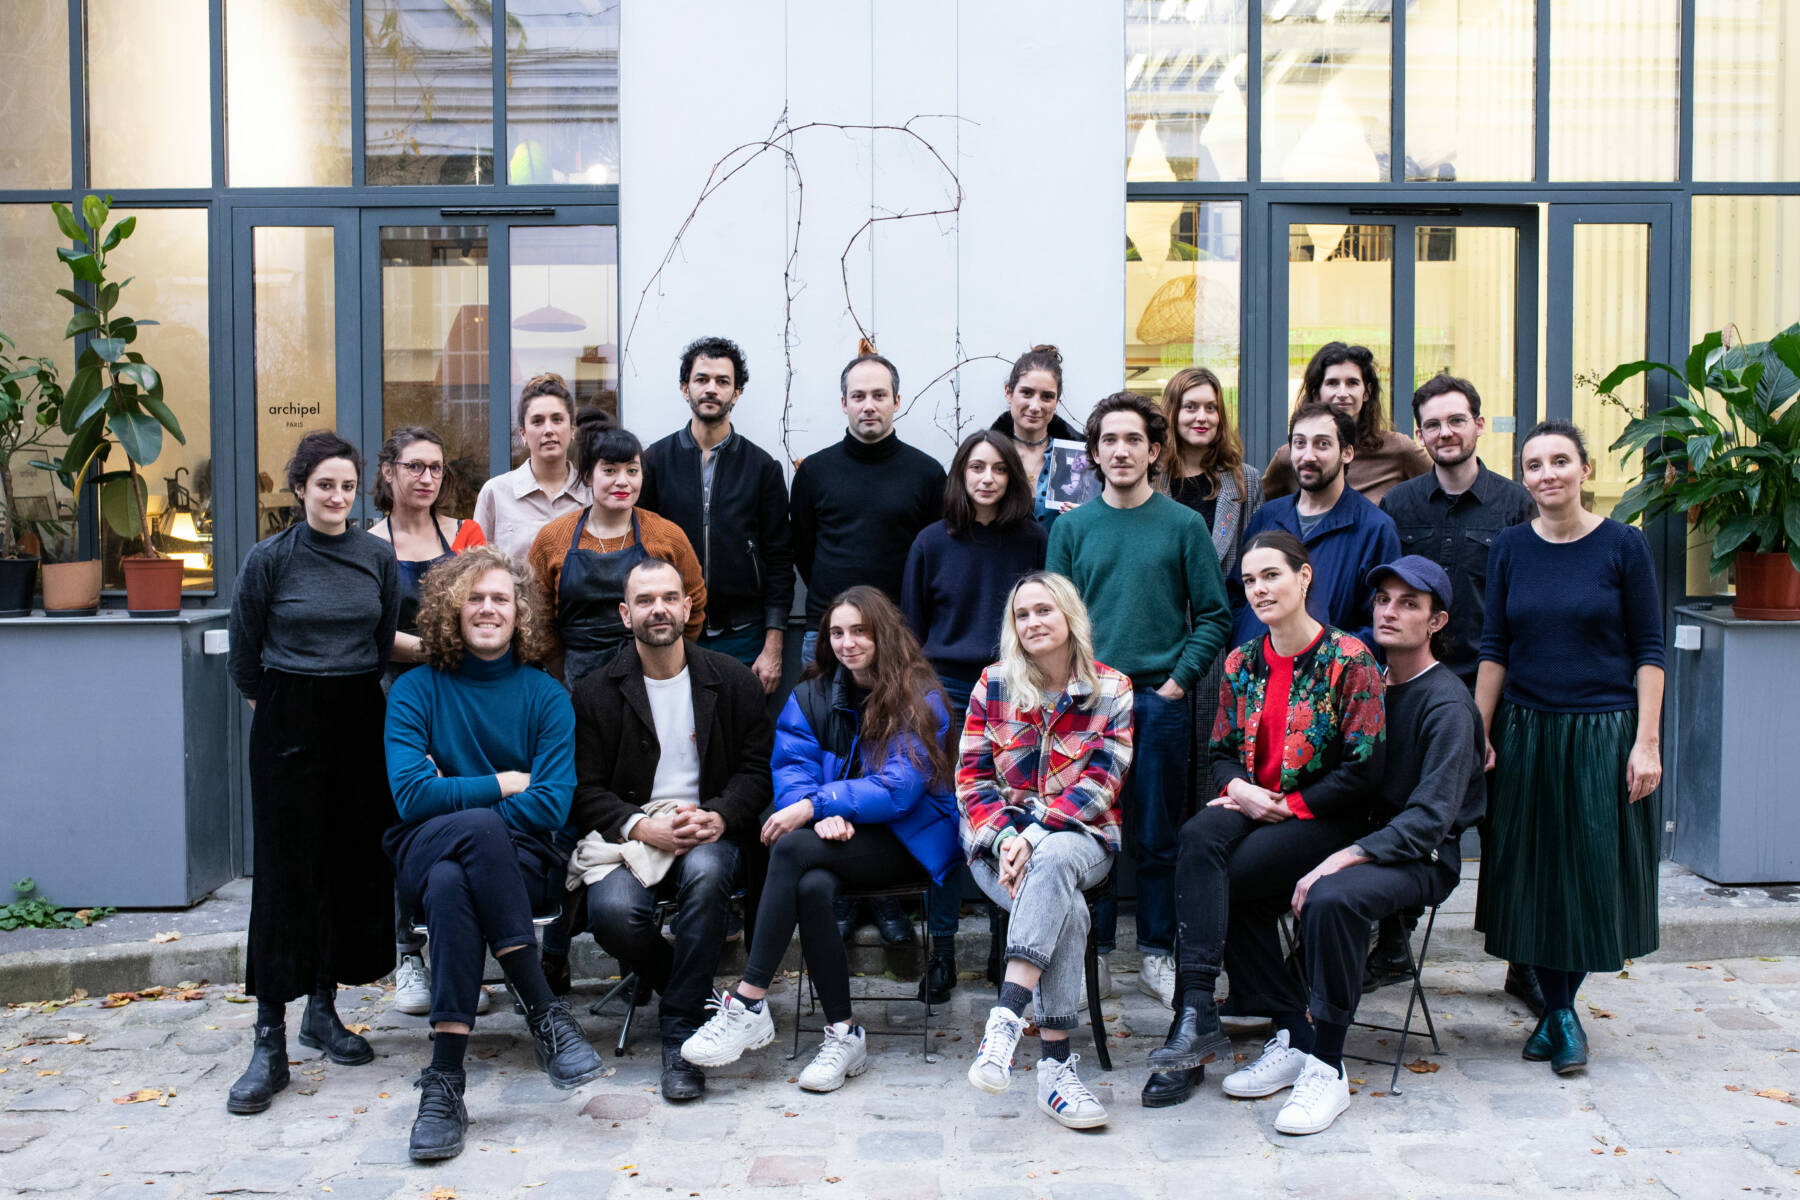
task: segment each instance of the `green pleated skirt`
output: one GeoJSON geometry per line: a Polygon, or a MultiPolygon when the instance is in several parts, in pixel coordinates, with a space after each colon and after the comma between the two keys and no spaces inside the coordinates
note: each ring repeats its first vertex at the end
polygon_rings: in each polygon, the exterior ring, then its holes
{"type": "Polygon", "coordinates": [[[1496,759],[1483,847],[1475,926],[1486,935],[1486,952],[1505,961],[1576,972],[1617,971],[1625,960],[1653,952],[1658,946],[1658,866],[1660,821],[1656,795],[1629,804],[1625,768],[1636,730],[1636,712],[1557,714],[1501,703],[1492,727],[1496,759]]]}

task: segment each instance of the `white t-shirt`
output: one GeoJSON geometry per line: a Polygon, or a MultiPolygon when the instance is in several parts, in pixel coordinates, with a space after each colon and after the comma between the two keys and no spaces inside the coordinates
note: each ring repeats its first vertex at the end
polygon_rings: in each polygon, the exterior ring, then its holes
{"type": "Polygon", "coordinates": [[[700,766],[698,756],[689,670],[685,667],[675,677],[664,680],[644,678],[656,733],[660,746],[660,755],[648,801],[671,800],[699,804],[700,766]]]}

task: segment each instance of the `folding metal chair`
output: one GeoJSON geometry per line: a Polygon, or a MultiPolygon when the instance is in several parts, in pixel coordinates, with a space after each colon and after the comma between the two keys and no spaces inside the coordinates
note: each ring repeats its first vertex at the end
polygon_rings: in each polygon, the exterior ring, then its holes
{"type": "MultiPolygon", "coordinates": [[[[839,898],[855,901],[891,898],[901,900],[916,899],[921,913],[918,928],[922,950],[921,969],[928,972],[931,959],[932,941],[927,903],[929,880],[888,888],[859,889],[840,887],[839,898]]],[[[796,982],[794,1047],[787,1057],[790,1061],[798,1057],[801,1032],[823,1032],[823,1026],[801,1026],[802,994],[810,994],[811,1002],[809,1013],[818,1012],[817,992],[809,989],[803,955],[799,978],[796,982]]],[[[924,1005],[924,1018],[920,1024],[921,1052],[930,1057],[929,1026],[933,1008],[923,987],[917,995],[901,995],[884,997],[864,996],[864,1000],[915,1002],[924,1005]]],[[[911,1031],[902,1029],[871,1029],[865,1026],[865,1032],[888,1036],[909,1036],[911,1031]]]]}

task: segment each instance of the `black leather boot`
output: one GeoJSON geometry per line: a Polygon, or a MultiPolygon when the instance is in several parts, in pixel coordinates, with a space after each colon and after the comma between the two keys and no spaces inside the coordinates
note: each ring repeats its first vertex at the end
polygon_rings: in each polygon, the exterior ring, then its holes
{"type": "Polygon", "coordinates": [[[334,1006],[315,995],[309,998],[303,1017],[298,1038],[301,1045],[322,1051],[331,1061],[343,1065],[362,1065],[373,1061],[374,1051],[368,1042],[360,1035],[350,1032],[343,1024],[334,1006]]]}
{"type": "Polygon", "coordinates": [[[1545,1001],[1534,972],[1529,966],[1521,964],[1508,964],[1503,991],[1521,1001],[1533,1015],[1542,1018],[1546,1010],[1545,1001]]]}
{"type": "Polygon", "coordinates": [[[946,1004],[950,1001],[957,979],[953,939],[933,942],[932,956],[927,965],[925,975],[920,984],[921,995],[929,1004],[936,1005],[946,1004]]]}
{"type": "Polygon", "coordinates": [[[660,1081],[661,1093],[666,1100],[677,1102],[689,1101],[703,1096],[705,1091],[705,1077],[702,1069],[684,1059],[680,1052],[684,1038],[665,1038],[662,1044],[662,1071],[660,1081]]]}
{"type": "Polygon", "coordinates": [[[572,991],[572,979],[568,956],[543,953],[540,958],[543,973],[552,994],[559,997],[566,996],[572,991]]]}
{"type": "Polygon", "coordinates": [[[1410,928],[1400,915],[1392,915],[1379,920],[1375,945],[1370,951],[1365,965],[1363,988],[1365,992],[1393,984],[1411,981],[1410,928]]]}
{"type": "Polygon", "coordinates": [[[902,946],[914,941],[914,931],[912,922],[896,897],[880,897],[874,901],[875,924],[882,941],[889,946],[902,946]]]}
{"type": "Polygon", "coordinates": [[[284,1089],[289,1082],[285,1024],[266,1027],[257,1027],[250,1064],[244,1073],[234,1082],[228,1094],[227,1109],[231,1114],[248,1115],[263,1112],[271,1106],[274,1094],[284,1089]]]}
{"type": "Polygon", "coordinates": [[[559,998],[538,1015],[527,1019],[537,1063],[557,1089],[567,1090],[578,1087],[604,1073],[604,1062],[587,1041],[566,1000],[559,998]]]}
{"type": "Polygon", "coordinates": [[[421,1092],[418,1112],[411,1130],[409,1156],[415,1162],[434,1162],[454,1157],[463,1151],[468,1119],[463,1097],[466,1085],[466,1074],[461,1071],[452,1072],[428,1065],[414,1084],[421,1092]]]}
{"type": "Polygon", "coordinates": [[[1176,1073],[1185,1072],[1216,1060],[1231,1061],[1232,1043],[1221,1027],[1217,1008],[1210,994],[1196,989],[1181,997],[1163,1046],[1151,1051],[1148,1060],[1150,1071],[1176,1073]]]}
{"type": "Polygon", "coordinates": [[[1204,1078],[1204,1066],[1189,1069],[1155,1072],[1150,1075],[1141,1094],[1142,1107],[1151,1108],[1173,1106],[1186,1101],[1204,1078]]]}
{"type": "Polygon", "coordinates": [[[840,896],[833,901],[833,914],[841,939],[848,941],[857,928],[858,911],[859,906],[854,900],[840,896]]]}

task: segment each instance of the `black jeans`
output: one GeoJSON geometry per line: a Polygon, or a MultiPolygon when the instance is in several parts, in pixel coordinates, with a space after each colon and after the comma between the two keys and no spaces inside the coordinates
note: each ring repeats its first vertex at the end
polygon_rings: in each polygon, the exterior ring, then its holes
{"type": "Polygon", "coordinates": [[[683,1039],[706,1020],[705,1002],[709,998],[722,949],[731,897],[739,879],[740,854],[736,844],[723,840],[694,847],[676,858],[664,879],[653,888],[646,888],[622,865],[588,888],[586,900],[588,927],[602,947],[661,994],[660,1022],[663,1039],[683,1039]],[[655,917],[657,902],[668,899],[677,902],[674,945],[663,938],[655,917]]]}
{"type": "Polygon", "coordinates": [[[849,841],[826,841],[808,827],[783,836],[772,848],[743,982],[758,988],[767,988],[798,925],[805,964],[812,976],[827,1021],[835,1023],[849,1020],[852,1016],[847,955],[831,910],[841,882],[857,888],[886,888],[926,880],[927,872],[886,824],[864,824],[849,841]]]}
{"type": "Polygon", "coordinates": [[[1351,843],[1365,826],[1360,822],[1292,818],[1272,823],[1260,822],[1225,807],[1203,808],[1181,828],[1176,884],[1178,919],[1178,969],[1211,986],[1222,968],[1230,974],[1233,1012],[1256,1014],[1304,1012],[1307,998],[1298,980],[1286,970],[1277,923],[1289,906],[1296,881],[1333,852],[1351,843]]]}
{"type": "Polygon", "coordinates": [[[1451,840],[1439,848],[1437,861],[1419,860],[1396,864],[1361,863],[1320,879],[1310,890],[1301,917],[1301,936],[1305,965],[1311,989],[1310,1010],[1315,1020],[1338,1025],[1350,1025],[1361,998],[1370,923],[1402,911],[1439,904],[1455,887],[1461,870],[1457,844],[1451,840]]]}
{"type": "Polygon", "coordinates": [[[423,914],[430,931],[431,1022],[474,1023],[486,948],[497,954],[509,948],[536,944],[533,911],[545,911],[558,902],[561,879],[542,870],[541,839],[513,832],[493,809],[479,808],[450,813],[392,831],[388,840],[402,907],[423,914]]]}

